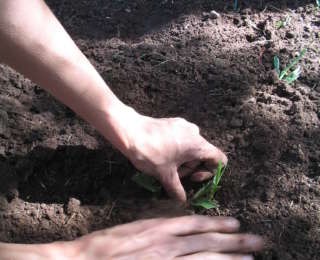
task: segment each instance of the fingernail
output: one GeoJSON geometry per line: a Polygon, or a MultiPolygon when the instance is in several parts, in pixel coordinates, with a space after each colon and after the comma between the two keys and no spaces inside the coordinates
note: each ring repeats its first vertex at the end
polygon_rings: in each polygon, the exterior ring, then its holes
{"type": "Polygon", "coordinates": [[[257,236],[251,236],[248,241],[248,245],[249,244],[251,248],[256,249],[258,249],[262,247],[263,246],[263,242],[262,238],[261,238],[257,236]]]}
{"type": "Polygon", "coordinates": [[[248,255],[247,256],[243,256],[242,259],[243,260],[254,260],[254,258],[252,256],[248,255]]]}
{"type": "Polygon", "coordinates": [[[238,228],[240,225],[239,221],[235,219],[231,218],[227,220],[226,223],[229,228],[238,228]]]}

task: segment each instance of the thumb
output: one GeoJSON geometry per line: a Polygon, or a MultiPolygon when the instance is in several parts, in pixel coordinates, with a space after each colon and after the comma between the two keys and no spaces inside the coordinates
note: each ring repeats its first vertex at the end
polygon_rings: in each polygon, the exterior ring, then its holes
{"type": "Polygon", "coordinates": [[[185,191],[181,183],[177,170],[173,170],[166,172],[167,173],[160,175],[162,176],[160,180],[163,186],[167,192],[169,196],[173,198],[174,199],[184,202],[187,200],[185,191]]]}

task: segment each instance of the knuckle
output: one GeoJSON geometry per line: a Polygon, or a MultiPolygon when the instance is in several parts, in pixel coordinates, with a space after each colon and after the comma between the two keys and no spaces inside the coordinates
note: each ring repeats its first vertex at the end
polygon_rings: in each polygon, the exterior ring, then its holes
{"type": "Polygon", "coordinates": [[[192,128],[194,132],[199,133],[200,133],[200,129],[196,124],[190,123],[190,127],[192,128]]]}
{"type": "Polygon", "coordinates": [[[207,233],[208,240],[217,245],[220,245],[218,244],[222,243],[222,241],[218,234],[219,233],[209,233],[208,235],[207,233]]]}
{"type": "Polygon", "coordinates": [[[237,248],[246,248],[247,246],[248,236],[246,235],[238,235],[235,239],[235,241],[237,248]]]}
{"type": "Polygon", "coordinates": [[[187,122],[184,118],[178,117],[176,117],[175,120],[177,123],[185,124],[187,122]]]}
{"type": "Polygon", "coordinates": [[[191,224],[194,230],[201,232],[201,231],[206,229],[207,227],[207,223],[200,219],[196,218],[196,220],[195,218],[191,224]]]}
{"type": "Polygon", "coordinates": [[[159,241],[159,243],[158,244],[153,246],[148,251],[147,249],[146,254],[148,257],[143,259],[162,259],[171,259],[176,255],[176,251],[177,251],[175,248],[177,245],[176,241],[167,237],[168,238],[163,239],[163,241],[159,241]]]}

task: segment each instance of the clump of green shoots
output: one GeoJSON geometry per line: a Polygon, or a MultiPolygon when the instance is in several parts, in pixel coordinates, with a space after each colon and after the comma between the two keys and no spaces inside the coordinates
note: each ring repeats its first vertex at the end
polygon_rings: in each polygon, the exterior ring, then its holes
{"type": "MultiPolygon", "coordinates": [[[[209,181],[201,188],[197,191],[191,199],[191,205],[195,207],[199,207],[207,209],[217,208],[218,204],[215,199],[215,195],[220,188],[219,184],[224,172],[226,167],[220,162],[219,163],[216,172],[215,176],[209,181]]],[[[133,176],[132,179],[134,182],[143,188],[153,193],[157,193],[161,190],[161,186],[158,181],[154,178],[139,172],[133,176]]]]}
{"type": "Polygon", "coordinates": [[[301,67],[299,66],[295,69],[292,72],[293,67],[299,62],[306,52],[308,48],[304,48],[297,57],[292,60],[281,72],[280,67],[280,61],[278,57],[276,56],[274,56],[274,68],[278,76],[279,80],[283,80],[290,84],[297,80],[299,77],[301,73],[301,67]]]}
{"type": "Polygon", "coordinates": [[[219,163],[216,172],[215,176],[201,188],[195,193],[191,200],[191,205],[195,206],[196,207],[201,207],[207,209],[217,208],[218,207],[218,203],[215,199],[215,195],[220,188],[219,184],[224,172],[226,168],[220,161],[219,163]]]}
{"type": "Polygon", "coordinates": [[[286,15],[285,19],[280,20],[276,22],[276,29],[279,29],[285,27],[290,23],[291,19],[292,18],[288,15],[286,15]]]}
{"type": "Polygon", "coordinates": [[[234,11],[237,11],[238,9],[238,0],[234,0],[234,11]]]}

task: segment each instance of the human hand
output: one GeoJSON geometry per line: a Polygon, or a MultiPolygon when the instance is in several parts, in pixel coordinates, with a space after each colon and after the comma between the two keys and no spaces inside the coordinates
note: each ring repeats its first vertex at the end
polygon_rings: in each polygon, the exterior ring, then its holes
{"type": "Polygon", "coordinates": [[[239,222],[233,218],[221,217],[208,217],[195,215],[168,219],[162,218],[158,219],[142,220],[114,227],[106,230],[98,231],[71,242],[56,243],[56,252],[61,253],[61,259],[74,259],[89,260],[112,259],[116,260],[135,259],[144,259],[161,260],[174,259],[186,260],[201,259],[232,260],[248,260],[253,258],[245,253],[261,250],[263,246],[263,242],[261,238],[253,235],[241,234],[232,234],[239,229],[239,222]]]}
{"type": "Polygon", "coordinates": [[[134,120],[133,126],[130,126],[132,133],[129,139],[130,147],[130,151],[127,155],[136,168],[147,174],[156,178],[160,181],[171,197],[175,198],[182,201],[186,201],[186,195],[183,187],[180,181],[181,177],[191,175],[191,179],[195,181],[202,181],[212,176],[211,172],[217,165],[220,160],[225,166],[227,163],[227,156],[213,145],[206,141],[200,134],[197,126],[181,118],[169,118],[157,119],[139,115],[134,120]],[[204,164],[205,169],[198,169],[199,164],[204,164]]]}

